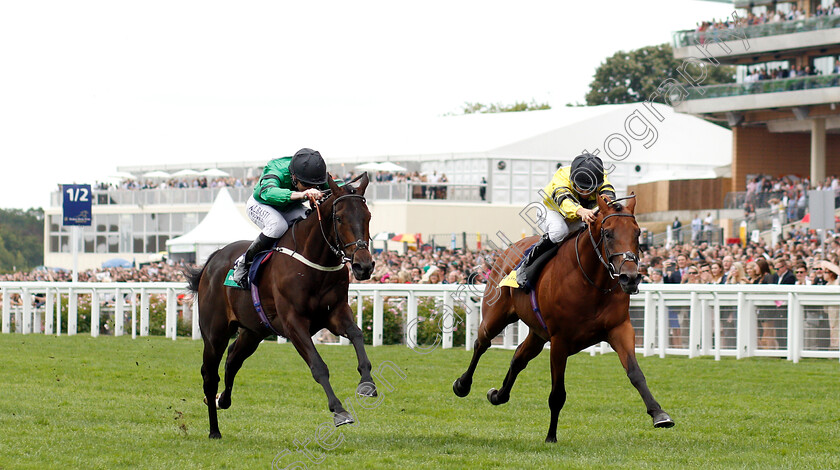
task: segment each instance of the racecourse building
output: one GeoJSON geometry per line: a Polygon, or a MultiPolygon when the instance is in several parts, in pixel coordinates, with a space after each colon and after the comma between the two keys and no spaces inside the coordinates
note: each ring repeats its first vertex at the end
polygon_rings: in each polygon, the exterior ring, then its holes
{"type": "Polygon", "coordinates": [[[840,7],[833,0],[761,1],[736,0],[732,3],[737,12],[726,21],[701,23],[696,30],[674,32],[674,56],[684,62],[680,69],[681,83],[663,83],[658,93],[679,112],[696,116],[712,121],[726,122],[732,127],[732,191],[743,191],[749,179],[762,174],[777,177],[790,174],[807,177],[818,186],[828,175],[840,175],[840,44],[840,7]],[[704,86],[705,70],[722,64],[736,65],[738,83],[722,85],[704,86]]]}
{"type": "MultiPolygon", "coordinates": [[[[389,233],[421,234],[424,244],[476,248],[480,233],[485,247],[538,232],[533,221],[539,218],[539,190],[545,186],[559,166],[569,165],[575,156],[585,151],[602,156],[616,191],[623,194],[630,185],[665,179],[727,177],[731,158],[731,132],[725,128],[688,115],[675,113],[669,106],[642,104],[572,107],[539,111],[440,117],[416,123],[393,123],[367,127],[320,148],[334,175],[345,176],[366,167],[373,180],[366,194],[372,214],[370,234],[389,233]]],[[[167,242],[191,231],[202,221],[224,186],[244,219],[244,207],[265,162],[252,160],[212,162],[198,160],[179,164],[134,165],[117,168],[124,180],[107,185],[96,183],[91,226],[83,229],[79,243],[80,269],[94,268],[115,257],[140,263],[160,258],[168,249],[167,242]]],[[[70,228],[61,226],[61,194],[55,192],[45,218],[45,265],[68,268],[72,263],[70,228]]],[[[298,149],[284,149],[277,155],[290,154],[298,149]]],[[[384,247],[375,240],[374,247],[384,247]]]]}

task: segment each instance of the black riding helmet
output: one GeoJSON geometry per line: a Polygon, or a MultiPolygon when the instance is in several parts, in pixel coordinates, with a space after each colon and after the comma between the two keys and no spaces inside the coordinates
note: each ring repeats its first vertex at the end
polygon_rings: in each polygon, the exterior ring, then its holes
{"type": "Polygon", "coordinates": [[[590,193],[595,191],[603,184],[604,178],[604,169],[602,161],[599,157],[589,154],[584,154],[576,157],[573,161],[571,167],[571,179],[577,188],[583,192],[590,193]]]}
{"type": "Polygon", "coordinates": [[[319,186],[324,184],[327,180],[326,164],[319,152],[308,148],[304,148],[295,153],[291,161],[289,169],[291,174],[299,181],[304,184],[310,186],[319,186]]]}

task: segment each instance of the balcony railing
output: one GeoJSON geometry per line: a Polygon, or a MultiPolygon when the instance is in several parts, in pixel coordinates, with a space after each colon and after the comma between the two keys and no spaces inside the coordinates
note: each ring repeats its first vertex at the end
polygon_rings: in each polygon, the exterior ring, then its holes
{"type": "Polygon", "coordinates": [[[714,42],[722,42],[736,40],[743,38],[750,39],[780,35],[822,30],[840,27],[840,15],[815,17],[799,20],[778,22],[751,26],[739,27],[734,35],[732,30],[719,30],[698,32],[694,30],[677,31],[672,34],[675,48],[687,47],[697,44],[704,44],[714,42]]]}
{"type": "MultiPolygon", "coordinates": [[[[481,202],[486,191],[486,184],[412,182],[395,182],[391,183],[370,183],[365,196],[371,200],[391,200],[406,201],[413,200],[436,201],[481,202]]],[[[168,188],[166,189],[148,189],[130,190],[126,189],[94,190],[93,205],[132,205],[139,206],[212,204],[221,188],[168,188]]],[[[253,191],[252,187],[226,187],[235,203],[246,203],[253,191]]],[[[61,193],[57,191],[51,194],[52,207],[61,207],[61,193]]]]}
{"type": "MultiPolygon", "coordinates": [[[[126,189],[93,190],[93,205],[135,205],[140,206],[163,205],[181,205],[212,204],[221,188],[176,188],[156,189],[138,189],[134,190],[126,189]]],[[[251,187],[226,187],[235,203],[245,203],[253,191],[251,187]]],[[[51,194],[51,203],[53,207],[61,207],[61,193],[57,191],[51,194]]]]}
{"type": "Polygon", "coordinates": [[[687,100],[716,98],[757,94],[796,91],[835,87],[840,86],[840,74],[832,74],[830,75],[818,75],[783,79],[765,80],[756,82],[715,85],[688,88],[687,100]]]}

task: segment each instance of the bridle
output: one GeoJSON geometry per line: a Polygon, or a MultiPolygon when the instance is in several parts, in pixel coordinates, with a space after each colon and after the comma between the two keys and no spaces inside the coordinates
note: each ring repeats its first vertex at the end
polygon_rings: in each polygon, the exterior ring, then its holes
{"type": "MultiPolygon", "coordinates": [[[[362,203],[366,203],[366,199],[361,195],[352,193],[337,197],[333,202],[331,210],[331,216],[336,245],[333,245],[328,238],[324,229],[318,203],[312,197],[310,199],[318,214],[319,221],[318,223],[324,240],[333,254],[340,259],[342,263],[351,262],[353,257],[348,257],[344,250],[349,247],[354,246],[357,248],[353,251],[353,256],[360,249],[369,249],[369,240],[356,239],[356,241],[344,244],[338,232],[338,224],[336,216],[336,208],[339,202],[355,198],[361,199],[362,203]]],[[[362,177],[362,174],[344,185],[348,186],[362,177]]]]}
{"type": "MultiPolygon", "coordinates": [[[[631,251],[627,251],[620,253],[611,253],[606,243],[604,243],[604,222],[611,217],[631,217],[635,219],[634,214],[620,213],[614,213],[606,216],[601,220],[600,239],[596,244],[591,229],[591,225],[587,223],[587,231],[594,250],[597,255],[600,262],[606,269],[611,279],[616,279],[625,263],[629,261],[639,264],[639,259],[637,254],[631,251]],[[619,266],[616,268],[612,262],[612,258],[622,256],[619,266]],[[603,246],[604,256],[599,248],[603,242],[603,246]]],[[[605,293],[609,293],[615,288],[617,284],[608,289],[604,289],[596,285],[589,277],[584,269],[580,260],[578,240],[583,231],[579,231],[575,241],[575,247],[576,255],[579,267],[586,280],[593,286],[605,293]]],[[[629,199],[635,198],[635,195],[631,195],[613,200],[608,204],[612,204],[629,199]]]]}

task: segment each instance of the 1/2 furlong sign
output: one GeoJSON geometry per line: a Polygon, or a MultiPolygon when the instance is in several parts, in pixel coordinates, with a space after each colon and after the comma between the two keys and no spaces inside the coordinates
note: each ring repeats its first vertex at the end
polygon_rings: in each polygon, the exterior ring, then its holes
{"type": "Polygon", "coordinates": [[[88,184],[66,184],[62,185],[63,203],[63,211],[62,224],[65,226],[91,226],[92,200],[91,186],[88,184]]]}

